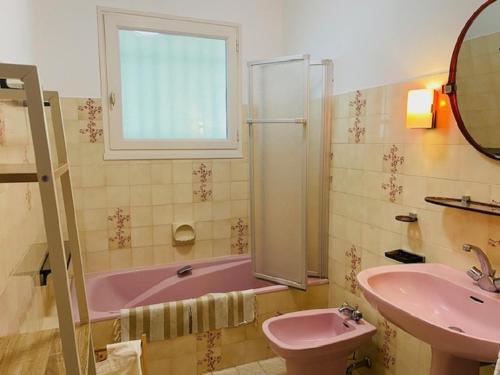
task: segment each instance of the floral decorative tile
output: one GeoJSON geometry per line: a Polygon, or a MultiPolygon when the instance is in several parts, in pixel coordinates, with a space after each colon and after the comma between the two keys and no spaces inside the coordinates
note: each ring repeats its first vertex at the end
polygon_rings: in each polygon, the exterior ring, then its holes
{"type": "Polygon", "coordinates": [[[203,374],[218,369],[222,361],[221,346],[221,331],[209,331],[201,334],[198,334],[196,338],[198,343],[201,344],[202,350],[197,350],[197,374],[203,374]]]}
{"type": "Polygon", "coordinates": [[[361,270],[361,252],[354,244],[345,253],[346,260],[345,261],[345,275],[346,289],[350,291],[352,294],[359,295],[360,291],[359,286],[357,280],[357,275],[361,270]]]}
{"type": "Polygon", "coordinates": [[[385,319],[383,319],[378,322],[378,328],[381,335],[381,344],[379,344],[378,352],[380,356],[381,362],[386,370],[393,370],[396,363],[396,342],[397,332],[395,327],[385,319]]]}
{"type": "Polygon", "coordinates": [[[129,209],[121,208],[117,208],[111,210],[108,215],[108,234],[109,232],[108,245],[110,250],[123,249],[131,247],[131,230],[130,225],[131,217],[129,209]]]}
{"type": "Polygon", "coordinates": [[[248,236],[249,230],[248,219],[239,217],[232,220],[231,227],[231,254],[244,254],[248,253],[249,249],[249,245],[248,236]]]}
{"type": "Polygon", "coordinates": [[[387,192],[389,201],[395,203],[403,192],[403,186],[398,184],[398,180],[397,173],[399,169],[403,165],[405,158],[400,155],[400,150],[398,146],[392,145],[388,151],[388,152],[383,155],[383,165],[384,171],[389,172],[388,181],[381,184],[383,190],[387,192]]]}
{"type": "Polygon", "coordinates": [[[366,108],[367,103],[363,96],[362,92],[358,90],[355,92],[354,99],[349,102],[350,108],[353,114],[348,132],[349,143],[364,143],[364,137],[366,133],[366,129],[362,122],[362,118],[365,114],[366,108]]]}
{"type": "Polygon", "coordinates": [[[102,142],[103,129],[98,126],[97,121],[101,120],[102,107],[92,98],[88,98],[84,104],[78,106],[78,116],[80,120],[86,120],[86,125],[78,131],[82,134],[86,136],[88,142],[93,143],[102,142]]]}
{"type": "Polygon", "coordinates": [[[212,162],[194,162],[193,165],[193,202],[197,203],[202,202],[211,201],[213,198],[212,175],[212,162]]]}

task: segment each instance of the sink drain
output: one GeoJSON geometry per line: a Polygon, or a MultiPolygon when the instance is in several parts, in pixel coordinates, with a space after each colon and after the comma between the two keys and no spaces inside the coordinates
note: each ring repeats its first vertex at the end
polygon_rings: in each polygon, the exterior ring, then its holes
{"type": "Polygon", "coordinates": [[[448,328],[455,331],[462,333],[464,333],[464,332],[461,328],[454,326],[449,326],[448,328]]]}

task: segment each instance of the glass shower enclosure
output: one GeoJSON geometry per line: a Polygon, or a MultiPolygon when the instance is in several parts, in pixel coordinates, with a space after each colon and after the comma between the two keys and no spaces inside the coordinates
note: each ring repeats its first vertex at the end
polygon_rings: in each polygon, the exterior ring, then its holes
{"type": "Polygon", "coordinates": [[[254,273],[256,277],[306,290],[308,276],[326,277],[328,260],[328,197],[330,182],[329,178],[331,111],[331,91],[333,66],[331,60],[311,61],[308,55],[299,55],[249,62],[249,107],[251,190],[251,245],[254,273]]]}

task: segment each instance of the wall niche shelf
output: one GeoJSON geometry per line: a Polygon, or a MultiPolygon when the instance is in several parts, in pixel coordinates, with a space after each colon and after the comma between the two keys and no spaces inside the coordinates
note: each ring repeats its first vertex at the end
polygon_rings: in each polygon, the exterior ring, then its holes
{"type": "Polygon", "coordinates": [[[476,212],[489,215],[500,216],[500,205],[495,204],[491,203],[487,203],[474,201],[468,196],[464,196],[461,198],[437,197],[425,197],[426,202],[447,207],[459,209],[476,212]]]}

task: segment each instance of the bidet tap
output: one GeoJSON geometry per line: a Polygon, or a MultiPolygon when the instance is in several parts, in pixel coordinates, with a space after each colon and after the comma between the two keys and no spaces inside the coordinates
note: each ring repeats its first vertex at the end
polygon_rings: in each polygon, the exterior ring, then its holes
{"type": "Polygon", "coordinates": [[[353,307],[348,304],[349,303],[345,303],[340,306],[338,310],[338,311],[343,314],[347,316],[347,318],[356,321],[354,322],[358,322],[363,318],[363,314],[358,310],[358,306],[353,307]]]}
{"type": "Polygon", "coordinates": [[[467,275],[475,281],[476,281],[481,289],[491,292],[500,292],[500,278],[496,278],[495,275],[496,271],[492,267],[490,262],[487,256],[479,247],[469,244],[463,244],[463,250],[467,252],[475,251],[480,264],[481,270],[474,266],[467,271],[467,275]]]}

